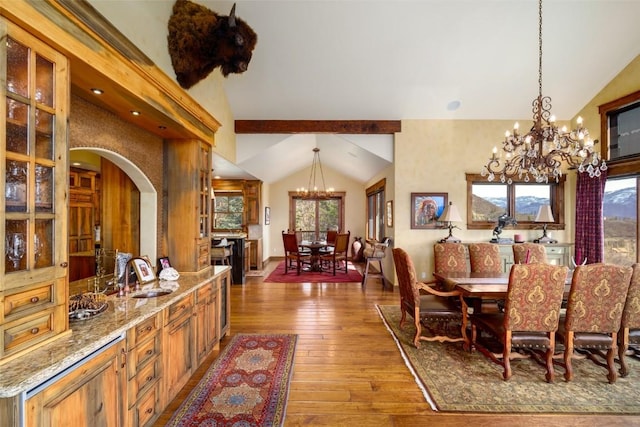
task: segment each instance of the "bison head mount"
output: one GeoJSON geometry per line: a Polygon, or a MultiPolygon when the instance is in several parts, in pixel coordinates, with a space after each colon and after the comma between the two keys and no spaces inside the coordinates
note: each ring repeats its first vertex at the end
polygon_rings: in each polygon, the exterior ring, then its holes
{"type": "Polygon", "coordinates": [[[257,39],[255,32],[242,20],[235,16],[235,3],[232,8],[229,16],[221,16],[202,6],[187,0],[177,0],[173,7],[173,11],[168,24],[168,44],[169,52],[178,83],[184,88],[188,89],[209,75],[216,67],[220,67],[222,74],[226,77],[231,73],[241,73],[247,70],[257,39]]]}

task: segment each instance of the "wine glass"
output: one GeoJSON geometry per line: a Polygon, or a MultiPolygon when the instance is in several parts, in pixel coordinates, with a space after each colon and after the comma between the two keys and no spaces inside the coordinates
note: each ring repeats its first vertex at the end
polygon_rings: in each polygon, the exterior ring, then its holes
{"type": "Polygon", "coordinates": [[[5,251],[7,258],[12,261],[14,270],[18,268],[20,261],[24,256],[26,252],[25,238],[23,233],[7,233],[6,239],[6,244],[5,251]]]}
{"type": "Polygon", "coordinates": [[[39,258],[42,254],[43,245],[38,234],[34,234],[34,248],[35,262],[37,263],[39,259],[39,258]]]}

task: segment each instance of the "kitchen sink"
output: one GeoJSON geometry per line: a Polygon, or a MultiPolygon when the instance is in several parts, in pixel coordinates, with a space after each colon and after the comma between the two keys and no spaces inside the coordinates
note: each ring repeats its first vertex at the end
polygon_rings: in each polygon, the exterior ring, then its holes
{"type": "Polygon", "coordinates": [[[172,290],[168,289],[151,289],[153,290],[148,290],[139,292],[132,294],[133,299],[134,298],[151,298],[163,296],[167,295],[173,292],[172,290]]]}

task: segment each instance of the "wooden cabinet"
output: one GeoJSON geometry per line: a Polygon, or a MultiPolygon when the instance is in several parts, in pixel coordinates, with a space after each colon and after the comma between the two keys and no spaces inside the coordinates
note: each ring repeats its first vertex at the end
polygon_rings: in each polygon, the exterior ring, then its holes
{"type": "Polygon", "coordinates": [[[211,182],[211,154],[209,145],[196,140],[168,140],[165,144],[167,161],[166,170],[170,171],[166,179],[167,183],[168,225],[167,247],[173,265],[178,271],[195,272],[210,266],[210,221],[211,198],[210,194],[211,182]]]}
{"type": "MultiPolygon", "coordinates": [[[[565,265],[571,267],[572,244],[566,243],[560,243],[556,244],[545,244],[548,262],[555,265],[565,265]]],[[[503,272],[508,273],[514,263],[513,250],[512,245],[504,244],[500,244],[499,247],[503,272]]]]}
{"type": "Polygon", "coordinates": [[[0,204],[1,221],[0,250],[4,255],[4,262],[0,264],[0,304],[0,327],[3,333],[0,361],[2,363],[52,339],[68,329],[66,284],[67,270],[67,239],[67,211],[66,201],[67,181],[67,116],[69,108],[69,68],[67,58],[13,24],[0,18],[0,31],[3,41],[0,45],[0,79],[3,83],[0,88],[3,106],[0,123],[5,133],[0,144],[3,176],[0,180],[0,189],[4,195],[4,203],[0,204]],[[24,303],[21,311],[6,312],[12,309],[5,299],[9,297],[24,303]],[[40,298],[45,287],[53,297],[42,305],[40,298]],[[33,296],[24,298],[20,294],[33,296]]]}
{"type": "Polygon", "coordinates": [[[92,357],[88,361],[57,379],[26,400],[25,407],[26,427],[55,426],[125,426],[122,408],[125,359],[124,354],[124,341],[120,341],[101,351],[92,357]]]}
{"type": "Polygon", "coordinates": [[[244,185],[244,193],[246,217],[246,224],[249,225],[260,224],[261,195],[261,181],[255,180],[247,180],[244,185]]]}
{"type": "Polygon", "coordinates": [[[163,407],[174,399],[177,393],[186,383],[193,373],[196,360],[195,353],[194,327],[193,322],[194,294],[190,293],[164,310],[164,322],[162,354],[163,366],[163,407]]]}
{"type": "Polygon", "coordinates": [[[160,313],[142,322],[127,332],[127,406],[126,410],[127,416],[127,426],[140,427],[150,425],[162,413],[160,379],[162,375],[162,326],[160,313]]]}
{"type": "MultiPolygon", "coordinates": [[[[79,254],[92,254],[95,247],[94,235],[95,213],[95,191],[96,173],[92,171],[85,171],[72,169],[69,174],[69,255],[79,254]]],[[[70,280],[78,280],[75,278],[70,278],[70,280]]]]}
{"type": "Polygon", "coordinates": [[[196,319],[195,324],[196,331],[195,335],[197,364],[198,367],[206,357],[218,344],[218,282],[214,281],[198,289],[196,296],[196,306],[195,315],[196,319]]]}
{"type": "Polygon", "coordinates": [[[247,241],[251,243],[250,250],[249,259],[250,269],[263,270],[262,247],[262,238],[258,239],[252,239],[247,241]]]}
{"type": "Polygon", "coordinates": [[[216,279],[218,283],[217,288],[217,299],[218,329],[218,339],[221,339],[230,332],[230,294],[231,272],[229,271],[222,275],[221,275],[216,279]]]}

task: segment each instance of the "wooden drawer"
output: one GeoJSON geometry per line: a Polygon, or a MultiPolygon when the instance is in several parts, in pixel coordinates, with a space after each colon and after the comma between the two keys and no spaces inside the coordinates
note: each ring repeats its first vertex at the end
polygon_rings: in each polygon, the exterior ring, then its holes
{"type": "Polygon", "coordinates": [[[129,410],[129,419],[127,425],[131,427],[145,427],[151,425],[153,421],[157,418],[161,412],[160,403],[160,394],[159,387],[160,383],[158,382],[146,392],[137,404],[129,410]]]}
{"type": "Polygon", "coordinates": [[[0,326],[3,356],[6,356],[36,344],[49,338],[64,330],[68,314],[64,305],[61,305],[36,313],[28,315],[11,322],[8,322],[0,326]]]}
{"type": "Polygon", "coordinates": [[[155,357],[161,354],[162,347],[161,346],[161,334],[157,333],[156,335],[138,345],[138,346],[128,352],[128,378],[133,378],[140,369],[155,357]]]}
{"type": "Polygon", "coordinates": [[[147,319],[136,326],[130,329],[127,334],[127,350],[129,351],[135,347],[141,342],[147,338],[157,333],[160,329],[161,324],[159,318],[160,314],[154,316],[147,319]]]}
{"type": "Polygon", "coordinates": [[[161,372],[161,359],[157,356],[154,361],[148,364],[139,371],[135,376],[135,377],[128,381],[128,397],[131,408],[145,392],[158,382],[161,372]]]}
{"type": "Polygon", "coordinates": [[[46,307],[55,305],[56,301],[56,293],[55,282],[49,282],[47,283],[38,285],[29,289],[9,294],[5,294],[2,303],[2,308],[3,312],[0,316],[0,320],[5,320],[9,321],[17,318],[23,315],[36,312],[46,308],[46,307]]]}
{"type": "Polygon", "coordinates": [[[565,247],[547,246],[546,249],[547,254],[564,254],[567,252],[567,248],[565,247]]]}
{"type": "Polygon", "coordinates": [[[170,323],[179,318],[185,314],[191,315],[193,311],[194,302],[194,298],[193,293],[189,294],[178,301],[169,306],[165,311],[166,314],[165,319],[165,325],[170,323]]]}
{"type": "Polygon", "coordinates": [[[198,289],[196,296],[196,302],[197,304],[206,303],[209,299],[213,293],[213,283],[206,285],[198,289]]]}
{"type": "Polygon", "coordinates": [[[87,204],[92,205],[93,203],[93,194],[91,193],[86,193],[75,191],[71,191],[69,195],[69,202],[75,204],[87,204]]]}

